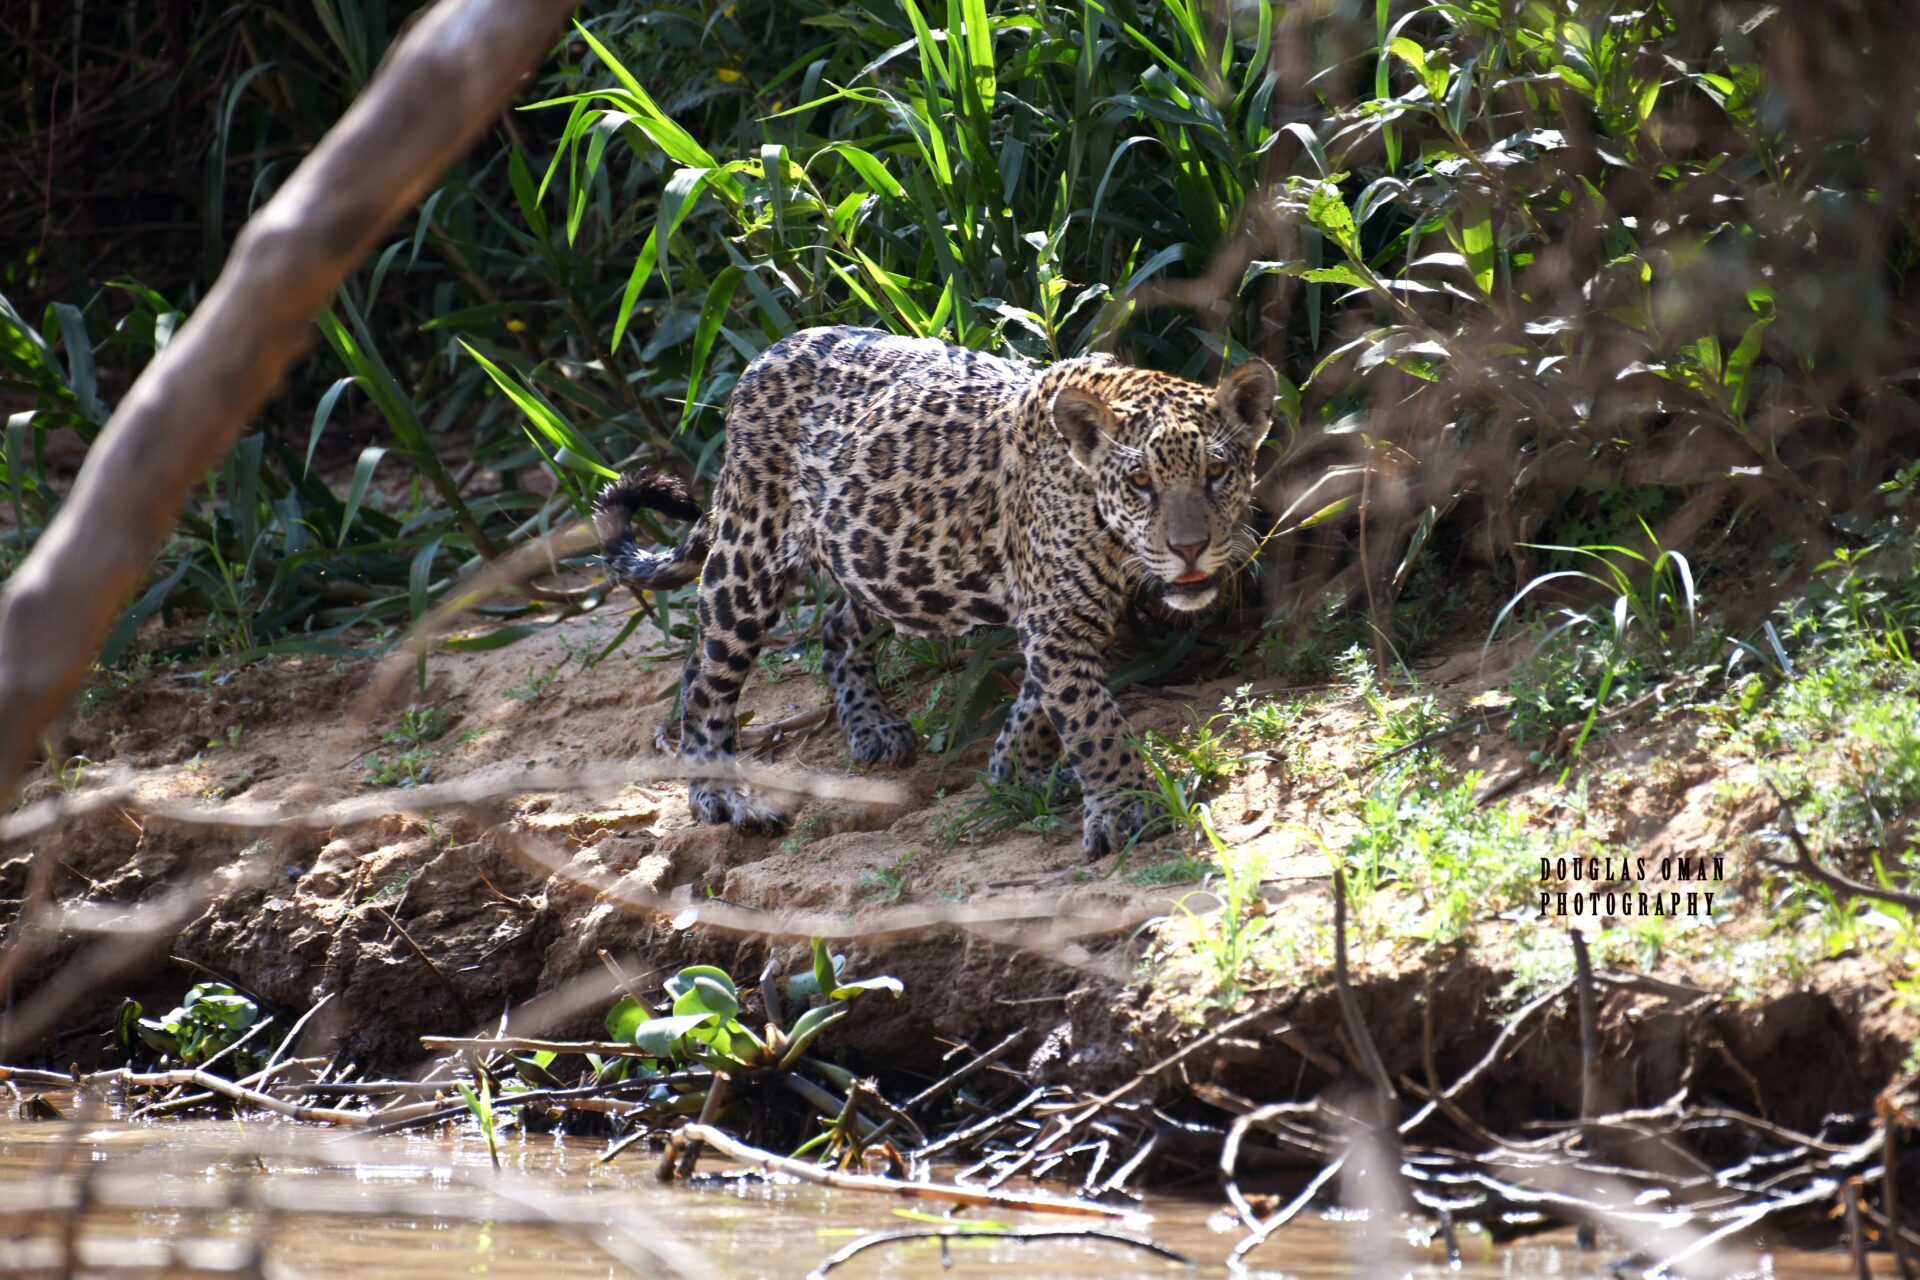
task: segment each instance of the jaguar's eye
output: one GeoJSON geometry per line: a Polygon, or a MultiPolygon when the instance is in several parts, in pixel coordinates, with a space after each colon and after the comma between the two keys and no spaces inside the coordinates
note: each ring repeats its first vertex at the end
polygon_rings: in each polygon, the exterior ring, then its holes
{"type": "Polygon", "coordinates": [[[1224,460],[1215,459],[1210,462],[1206,471],[1208,481],[1217,481],[1228,472],[1228,464],[1224,460]]]}
{"type": "Polygon", "coordinates": [[[1143,468],[1129,474],[1127,478],[1129,483],[1137,489],[1146,490],[1152,487],[1153,481],[1151,473],[1143,468]]]}

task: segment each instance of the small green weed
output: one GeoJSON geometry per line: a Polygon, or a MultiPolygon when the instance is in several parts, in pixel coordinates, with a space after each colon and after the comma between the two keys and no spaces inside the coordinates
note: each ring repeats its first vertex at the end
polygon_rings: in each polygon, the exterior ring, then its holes
{"type": "Polygon", "coordinates": [[[529,665],[527,682],[523,685],[509,687],[503,691],[506,698],[531,703],[538,702],[558,680],[560,671],[571,658],[564,657],[542,672],[534,665],[529,665]]]}
{"type": "Polygon", "coordinates": [[[794,826],[789,834],[779,845],[779,851],[783,853],[792,853],[811,843],[823,834],[830,815],[824,811],[817,811],[808,815],[794,826]]]}
{"type": "Polygon", "coordinates": [[[909,866],[919,854],[916,850],[909,850],[891,864],[863,873],[857,882],[856,887],[865,890],[868,900],[896,903],[901,899],[907,886],[909,866]]]}
{"type": "Polygon", "coordinates": [[[1039,834],[1045,843],[1051,843],[1058,835],[1078,829],[1078,821],[1070,815],[1076,807],[1077,790],[1056,763],[1041,783],[1030,783],[1016,777],[997,784],[983,774],[979,777],[983,794],[951,816],[943,815],[935,821],[935,836],[946,848],[962,842],[976,844],[1013,829],[1039,834]]]}
{"type": "Polygon", "coordinates": [[[426,748],[413,747],[394,753],[368,753],[363,760],[366,785],[377,787],[416,787],[427,781],[431,773],[434,752],[426,748]]]}
{"type": "Polygon", "coordinates": [[[395,728],[385,733],[382,739],[385,743],[419,748],[443,738],[448,732],[457,713],[454,709],[435,705],[422,706],[415,704],[402,711],[395,728]]]}
{"type": "Polygon", "coordinates": [[[1228,729],[1250,747],[1271,750],[1281,747],[1292,737],[1304,720],[1307,708],[1305,703],[1297,699],[1274,699],[1253,695],[1251,685],[1240,685],[1227,701],[1226,721],[1228,729]]]}
{"type": "Polygon", "coordinates": [[[1215,727],[1228,717],[1217,715],[1193,724],[1181,737],[1171,739],[1151,729],[1141,738],[1141,752],[1149,783],[1140,793],[1155,815],[1148,832],[1201,831],[1206,821],[1205,798],[1246,764],[1270,758],[1263,754],[1237,751],[1229,740],[1229,734],[1215,727]]]}
{"type": "Polygon", "coordinates": [[[1191,893],[1174,904],[1174,911],[1188,922],[1192,947],[1203,960],[1212,987],[1203,1003],[1231,1008],[1245,990],[1247,968],[1261,939],[1270,931],[1273,923],[1264,911],[1259,889],[1265,868],[1264,859],[1253,850],[1228,848],[1203,811],[1198,824],[1213,852],[1217,872],[1203,883],[1202,891],[1210,889],[1219,902],[1217,909],[1201,915],[1188,905],[1191,893]]]}
{"type": "MultiPolygon", "coordinates": [[[[1384,897],[1391,905],[1381,922],[1397,935],[1440,945],[1461,939],[1475,924],[1525,903],[1538,888],[1539,860],[1559,854],[1587,834],[1578,824],[1550,830],[1530,823],[1507,805],[1476,806],[1474,799],[1481,775],[1471,772],[1450,783],[1428,777],[1388,778],[1361,798],[1361,826],[1342,855],[1352,902],[1359,913],[1371,913],[1384,897]]],[[[1584,798],[1575,792],[1566,805],[1576,816],[1584,813],[1584,798]]]]}
{"type": "Polygon", "coordinates": [[[357,905],[380,905],[397,899],[404,891],[415,873],[415,868],[406,868],[392,880],[370,893],[362,897],[357,905]]]}
{"type": "Polygon", "coordinates": [[[1214,868],[1209,860],[1184,852],[1172,858],[1144,865],[1128,873],[1127,879],[1135,883],[1146,885],[1158,885],[1192,883],[1203,880],[1214,868]]]}
{"type": "Polygon", "coordinates": [[[1567,749],[1569,761],[1577,760],[1603,712],[1678,668],[1714,639],[1703,626],[1691,563],[1682,552],[1662,547],[1650,527],[1639,521],[1649,544],[1646,552],[1619,545],[1567,546],[1543,544],[1527,546],[1589,563],[1588,569],[1563,569],[1539,575],[1526,583],[1496,615],[1486,641],[1489,646],[1509,617],[1534,592],[1555,583],[1598,589],[1611,600],[1605,608],[1560,606],[1532,658],[1516,670],[1514,732],[1522,742],[1578,723],[1580,730],[1567,749]]]}

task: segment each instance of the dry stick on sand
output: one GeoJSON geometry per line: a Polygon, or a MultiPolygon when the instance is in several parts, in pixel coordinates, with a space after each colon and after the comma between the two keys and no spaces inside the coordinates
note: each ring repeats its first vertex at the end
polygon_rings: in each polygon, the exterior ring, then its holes
{"type": "Polygon", "coordinates": [[[42,733],[78,687],[94,654],[176,519],[184,499],[261,408],[311,341],[311,322],[386,231],[497,118],[525,74],[546,53],[574,0],[442,0],[403,38],[357,101],[240,234],[228,262],[209,295],[131,387],[90,452],[66,502],[0,595],[0,799],[10,795],[38,748],[42,733]]]}
{"type": "Polygon", "coordinates": [[[908,1199],[922,1199],[1001,1210],[1112,1218],[1135,1216],[1133,1211],[1076,1199],[1039,1194],[1025,1194],[952,1184],[907,1181],[871,1175],[842,1173],[749,1146],[714,1126],[694,1123],[680,1128],[669,1142],[669,1152],[677,1151],[683,1143],[698,1141],[714,1148],[725,1156],[805,1181],[839,1190],[868,1192],[908,1199]]]}
{"type": "Polygon", "coordinates": [[[830,1271],[869,1249],[915,1240],[940,1240],[944,1249],[947,1242],[958,1240],[1009,1240],[1021,1243],[1054,1240],[1070,1240],[1120,1244],[1151,1253],[1180,1265],[1194,1266],[1190,1259],[1149,1239],[1129,1234],[1086,1228],[993,1228],[960,1226],[883,1233],[863,1237],[837,1251],[808,1273],[807,1280],[822,1280],[830,1271]]]}

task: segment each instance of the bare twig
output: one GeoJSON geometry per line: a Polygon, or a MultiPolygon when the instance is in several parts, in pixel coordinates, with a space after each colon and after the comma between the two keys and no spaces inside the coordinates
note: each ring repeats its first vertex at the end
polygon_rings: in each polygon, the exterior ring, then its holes
{"type": "Polygon", "coordinates": [[[100,1073],[87,1077],[88,1086],[112,1082],[128,1087],[169,1088],[181,1085],[191,1085],[210,1093],[294,1119],[304,1121],[358,1127],[367,1125],[372,1117],[368,1112],[300,1106],[200,1070],[177,1069],[163,1072],[139,1073],[125,1070],[100,1073]]]}
{"type": "Polygon", "coordinates": [[[115,784],[74,797],[35,803],[0,821],[0,844],[30,839],[91,814],[115,808],[187,826],[216,829],[326,831],[378,821],[393,815],[475,810],[507,797],[552,792],[606,796],[636,782],[701,776],[734,779],[771,791],[884,804],[905,803],[905,792],[895,784],[750,763],[697,765],[669,759],[634,761],[618,769],[527,770],[514,777],[489,776],[418,787],[390,789],[328,804],[276,803],[272,804],[232,803],[213,805],[143,798],[136,783],[115,784]]]}
{"type": "Polygon", "coordinates": [[[1027,1194],[933,1182],[911,1182],[871,1175],[842,1173],[754,1148],[711,1126],[691,1123],[675,1134],[679,1141],[702,1141],[727,1156],[812,1183],[840,1190],[867,1192],[908,1199],[925,1199],[1011,1211],[1023,1211],[1097,1217],[1123,1217],[1131,1212],[1087,1201],[1040,1194],[1027,1194]]]}
{"type": "Polygon", "coordinates": [[[1856,1280],[1873,1280],[1871,1268],[1867,1258],[1867,1248],[1865,1230],[1862,1221],[1860,1199],[1861,1181],[1857,1178],[1849,1178],[1842,1185],[1842,1194],[1845,1224],[1849,1253],[1856,1280]]]}
{"type": "Polygon", "coordinates": [[[1920,910],[1920,893],[1890,889],[1854,880],[1829,870],[1818,863],[1800,829],[1791,805],[1770,779],[1768,783],[1780,805],[1781,826],[1796,851],[1796,859],[1790,863],[1769,857],[1761,860],[1777,868],[1800,872],[1842,895],[1864,897],[1892,903],[1913,910],[1920,910]]]}
{"type": "Polygon", "coordinates": [[[884,1233],[863,1237],[837,1251],[808,1273],[807,1280],[821,1280],[836,1267],[871,1249],[914,1240],[941,1240],[989,1239],[1022,1242],[1053,1240],[1073,1240],[1118,1244],[1151,1253],[1180,1265],[1193,1266],[1191,1260],[1142,1236],[1087,1228],[1031,1228],[958,1226],[951,1228],[933,1228],[884,1233]]]}
{"type": "MultiPolygon", "coordinates": [[[[698,1119],[698,1127],[709,1127],[715,1124],[726,1098],[729,1082],[728,1075],[716,1072],[708,1086],[698,1119]]],[[[680,1150],[677,1166],[664,1159],[657,1175],[659,1181],[668,1181],[676,1176],[683,1179],[693,1176],[700,1152],[700,1144],[697,1137],[689,1137],[680,1150]]]]}

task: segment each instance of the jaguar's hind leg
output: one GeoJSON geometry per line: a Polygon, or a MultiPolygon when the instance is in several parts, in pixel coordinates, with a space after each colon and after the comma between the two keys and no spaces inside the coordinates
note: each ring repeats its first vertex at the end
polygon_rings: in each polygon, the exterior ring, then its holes
{"type": "Polygon", "coordinates": [[[917,749],[917,737],[910,723],[894,712],[885,700],[878,683],[874,638],[876,627],[871,617],[850,600],[843,599],[830,613],[823,632],[823,667],[853,762],[864,765],[910,763],[917,749]]]}
{"type": "MultiPolygon", "coordinates": [[[[794,573],[777,544],[757,535],[749,542],[753,527],[723,515],[701,582],[698,603],[699,637],[683,671],[681,757],[690,763],[715,762],[730,764],[734,761],[738,697],[769,630],[777,621],[794,573]]],[[[743,783],[723,777],[703,778],[693,775],[689,784],[689,801],[695,817],[705,823],[727,823],[748,834],[778,834],[786,826],[783,810],[743,783]]],[[[771,522],[762,521],[759,530],[764,533],[771,522]]]]}

